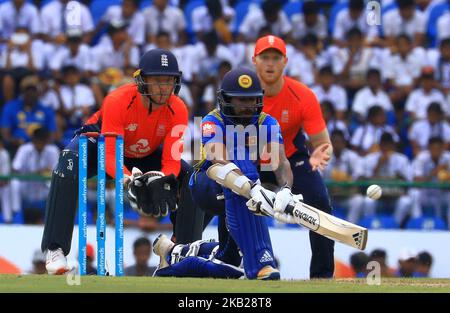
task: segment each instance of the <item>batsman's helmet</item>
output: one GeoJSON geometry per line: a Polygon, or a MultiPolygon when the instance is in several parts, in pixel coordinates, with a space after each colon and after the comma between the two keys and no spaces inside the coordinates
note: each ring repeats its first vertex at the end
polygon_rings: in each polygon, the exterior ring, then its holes
{"type": "Polygon", "coordinates": [[[168,50],[162,49],[153,49],[146,52],[141,58],[139,64],[139,68],[133,75],[139,92],[143,95],[148,97],[152,103],[156,103],[152,97],[154,95],[149,92],[148,85],[151,85],[145,82],[144,77],[149,76],[172,76],[176,78],[173,84],[173,92],[177,95],[181,87],[181,77],[182,73],[179,69],[177,60],[173,53],[168,50]]]}
{"type": "Polygon", "coordinates": [[[218,104],[222,115],[231,122],[235,124],[247,125],[256,123],[263,107],[263,96],[264,92],[261,86],[259,79],[254,71],[244,67],[239,67],[241,68],[234,69],[226,73],[223,79],[219,90],[218,91],[218,104]],[[231,97],[238,97],[242,98],[249,97],[255,97],[256,99],[255,104],[250,108],[254,109],[248,114],[237,114],[235,110],[235,106],[231,101],[231,97]]]}

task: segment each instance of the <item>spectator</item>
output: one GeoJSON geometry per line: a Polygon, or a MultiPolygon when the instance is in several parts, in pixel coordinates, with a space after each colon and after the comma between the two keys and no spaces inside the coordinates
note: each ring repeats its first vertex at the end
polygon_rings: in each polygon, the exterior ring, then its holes
{"type": "Polygon", "coordinates": [[[342,120],[338,120],[336,116],[335,105],[330,101],[326,100],[321,102],[321,107],[323,116],[327,126],[328,132],[330,134],[336,130],[338,130],[344,133],[344,136],[346,140],[350,140],[350,136],[346,125],[342,120]]]}
{"type": "Polygon", "coordinates": [[[426,278],[430,277],[431,268],[433,263],[433,259],[431,255],[431,254],[426,251],[421,251],[417,256],[417,264],[416,269],[413,277],[426,278]]]}
{"type": "Polygon", "coordinates": [[[426,150],[428,146],[429,139],[433,137],[441,137],[444,141],[446,149],[450,149],[450,125],[444,118],[444,113],[440,104],[433,101],[428,107],[427,112],[427,119],[417,121],[413,123],[409,131],[408,137],[412,146],[413,150],[413,155],[416,156],[422,151],[426,150]]]}
{"type": "Polygon", "coordinates": [[[94,95],[90,87],[80,82],[81,78],[80,72],[77,67],[71,65],[61,68],[62,78],[62,85],[56,89],[60,100],[61,106],[58,111],[58,116],[64,119],[64,129],[69,130],[72,134],[76,128],[81,127],[95,109],[95,100],[94,95]]]}
{"type": "Polygon", "coordinates": [[[378,62],[376,50],[364,46],[364,40],[363,33],[357,28],[352,28],[346,33],[347,44],[346,48],[339,49],[337,53],[332,56],[332,60],[333,72],[338,75],[341,82],[352,95],[358,90],[364,86],[368,68],[376,67],[378,62]]]}
{"type": "Polygon", "coordinates": [[[183,46],[187,41],[186,32],[185,34],[186,22],[183,12],[179,8],[168,5],[168,0],[153,0],[153,5],[144,10],[144,15],[147,25],[146,23],[147,42],[155,42],[156,36],[159,32],[164,31],[170,34],[173,46],[183,46]]]}
{"type": "Polygon", "coordinates": [[[395,142],[399,142],[399,138],[394,129],[390,126],[386,124],[386,114],[381,106],[376,105],[371,107],[368,111],[366,124],[358,127],[355,131],[351,139],[351,144],[358,153],[363,156],[369,153],[376,152],[380,149],[378,145],[382,134],[386,132],[391,134],[392,137],[395,142]]]}
{"type": "Polygon", "coordinates": [[[217,107],[216,100],[217,99],[216,92],[218,88],[221,84],[221,82],[225,74],[232,69],[232,67],[231,63],[225,60],[226,61],[222,61],[219,65],[218,72],[218,79],[214,84],[210,84],[206,86],[205,90],[202,96],[202,102],[204,103],[206,108],[206,112],[210,112],[211,111],[217,107]]]}
{"type": "Polygon", "coordinates": [[[239,33],[238,40],[249,42],[256,41],[257,37],[260,33],[261,28],[268,26],[271,34],[289,41],[290,35],[292,30],[292,26],[288,18],[282,9],[282,2],[279,0],[265,0],[260,8],[256,6],[250,8],[242,23],[239,27],[239,33]]]}
{"type": "Polygon", "coordinates": [[[435,76],[436,79],[439,83],[441,89],[444,94],[450,94],[450,37],[441,41],[439,50],[429,49],[428,56],[430,61],[430,65],[434,68],[435,76]]]}
{"type": "Polygon", "coordinates": [[[325,60],[324,55],[321,51],[321,47],[317,37],[313,34],[309,34],[301,40],[301,47],[299,51],[295,50],[293,52],[292,62],[289,62],[286,67],[286,71],[289,76],[294,78],[309,86],[313,86],[316,82],[317,70],[325,64],[325,60]]]}
{"type": "Polygon", "coordinates": [[[136,240],[133,245],[133,253],[135,258],[136,264],[128,267],[124,269],[125,276],[152,276],[157,267],[152,267],[148,266],[148,261],[150,260],[152,252],[152,245],[150,241],[145,237],[141,237],[136,240]]]}
{"type": "MultiPolygon", "coordinates": [[[[410,162],[406,156],[395,151],[395,142],[393,136],[389,133],[385,133],[380,137],[379,147],[379,151],[371,153],[365,157],[363,162],[364,166],[364,172],[363,176],[367,179],[372,179],[390,181],[394,180],[411,181],[412,178],[410,162]]],[[[391,187],[385,186],[383,189],[383,199],[379,200],[375,200],[368,198],[364,198],[364,212],[366,216],[374,216],[377,207],[390,209],[394,207],[394,218],[398,225],[403,226],[405,219],[410,211],[412,204],[412,200],[410,196],[406,194],[406,190],[399,187],[391,187]]]]}
{"type": "Polygon", "coordinates": [[[47,274],[47,271],[45,266],[46,262],[46,258],[43,252],[39,249],[38,249],[34,251],[32,261],[33,268],[30,274],[36,274],[38,275],[47,274]]]}
{"type": "MultiPolygon", "coordinates": [[[[339,182],[357,181],[363,174],[363,170],[360,157],[353,151],[347,148],[347,143],[344,132],[336,130],[331,133],[331,142],[333,142],[333,155],[328,165],[323,172],[323,178],[339,182]]],[[[358,192],[357,188],[337,187],[329,188],[330,193],[332,194],[334,207],[336,206],[348,208],[347,220],[353,223],[357,222],[359,217],[354,214],[359,213],[364,200],[363,196],[358,192]]]]}
{"type": "Polygon", "coordinates": [[[232,20],[235,14],[234,9],[228,5],[228,0],[222,0],[218,1],[214,0],[208,0],[205,4],[196,8],[192,12],[192,29],[196,36],[197,40],[200,40],[204,34],[208,33],[214,30],[216,31],[223,42],[230,43],[232,38],[231,30],[230,29],[232,20]]]}
{"type": "Polygon", "coordinates": [[[413,277],[415,270],[417,266],[417,256],[416,254],[413,250],[406,248],[401,251],[400,256],[398,260],[399,267],[395,275],[397,277],[413,277]]]}
{"type": "Polygon", "coordinates": [[[77,28],[82,30],[84,43],[90,43],[94,29],[94,25],[92,16],[88,7],[79,1],[65,0],[53,0],[41,9],[41,20],[42,26],[41,30],[44,37],[47,41],[57,45],[63,44],[66,40],[65,34],[69,28],[77,28]],[[79,13],[79,18],[75,19],[70,17],[71,12],[75,12],[79,13]]]}
{"type": "Polygon", "coordinates": [[[114,20],[108,25],[107,32],[107,36],[102,39],[96,46],[92,48],[93,68],[94,72],[100,72],[110,67],[114,68],[118,68],[124,71],[126,75],[132,76],[132,74],[138,65],[139,59],[139,51],[137,47],[133,45],[131,38],[127,35],[127,24],[120,20],[114,20]]]}
{"type": "MultiPolygon", "coordinates": [[[[219,66],[224,60],[233,65],[235,61],[231,52],[225,45],[219,44],[218,38],[216,32],[212,32],[203,36],[203,41],[196,44],[196,54],[192,56],[191,63],[193,67],[192,71],[193,75],[191,90],[193,99],[198,99],[203,93],[206,86],[210,84],[216,84],[219,66]]],[[[201,112],[202,115],[209,113],[202,107],[194,104],[194,108],[193,110],[194,114],[201,112]]]]}
{"type": "Polygon", "coordinates": [[[396,0],[398,7],[386,12],[382,18],[382,24],[384,36],[386,37],[386,43],[391,48],[395,46],[395,38],[401,34],[405,34],[411,38],[413,38],[413,46],[420,46],[424,45],[425,41],[426,21],[423,13],[416,8],[416,4],[414,0],[396,0]]]}
{"type": "Polygon", "coordinates": [[[368,273],[367,268],[367,264],[369,261],[369,257],[363,252],[355,252],[357,253],[353,253],[350,257],[350,263],[352,268],[356,274],[356,278],[366,278],[368,273]]]}
{"type": "Polygon", "coordinates": [[[7,43],[18,28],[24,28],[29,29],[32,36],[38,35],[41,31],[41,23],[38,10],[35,5],[24,0],[10,0],[0,4],[0,43],[7,43]]]}
{"type": "Polygon", "coordinates": [[[387,264],[387,255],[385,250],[381,249],[375,249],[370,253],[369,257],[369,261],[373,261],[377,262],[380,266],[381,277],[392,277],[394,274],[394,270],[390,269],[387,264]]]}
{"type": "Polygon", "coordinates": [[[393,113],[393,107],[389,97],[383,89],[380,70],[372,68],[367,72],[367,86],[361,89],[356,93],[352,107],[352,111],[355,115],[356,119],[361,123],[366,119],[367,113],[372,106],[378,105],[383,108],[384,112],[388,115],[393,113]]]}
{"type": "Polygon", "coordinates": [[[390,94],[391,100],[394,105],[396,110],[402,110],[405,100],[412,91],[416,82],[421,74],[421,69],[426,59],[423,48],[413,48],[412,41],[409,36],[402,34],[397,36],[395,52],[392,52],[391,55],[387,56],[383,66],[385,69],[385,75],[387,79],[387,85],[390,90],[390,94]]]}
{"type": "MultiPolygon", "coordinates": [[[[443,93],[436,88],[436,82],[434,78],[434,72],[432,67],[425,67],[422,69],[422,73],[420,77],[420,87],[416,89],[408,96],[407,101],[405,105],[405,110],[410,114],[413,119],[425,119],[427,116],[427,109],[430,104],[434,102],[439,103],[442,107],[444,111],[446,101],[443,93]]],[[[447,114],[450,112],[446,112],[447,114]]]]}
{"type": "Polygon", "coordinates": [[[344,9],[337,14],[335,22],[335,25],[333,25],[333,33],[332,35],[333,39],[333,43],[337,45],[342,48],[346,46],[346,36],[350,30],[356,28],[360,30],[361,36],[362,38],[366,38],[370,41],[375,39],[378,34],[377,27],[371,26],[367,23],[365,11],[365,5],[364,0],[350,0],[348,8],[344,9]]]}
{"type": "MultiPolygon", "coordinates": [[[[444,141],[439,137],[433,137],[429,139],[428,150],[420,152],[413,161],[413,178],[415,182],[450,182],[450,152],[446,151],[444,141]]],[[[450,191],[443,189],[428,189],[430,188],[421,189],[415,188],[410,191],[411,196],[413,199],[413,205],[411,214],[413,218],[422,216],[422,208],[432,206],[436,217],[443,217],[443,207],[450,207],[450,191]]],[[[450,211],[449,209],[447,220],[450,226],[450,211]]]]}
{"type": "Polygon", "coordinates": [[[347,94],[344,88],[343,88],[338,84],[336,83],[336,79],[330,66],[325,66],[320,69],[319,73],[319,77],[318,84],[312,87],[312,89],[316,95],[320,103],[324,101],[328,101],[333,104],[334,108],[336,112],[336,118],[339,120],[344,120],[347,107],[347,94]]]}
{"type": "Polygon", "coordinates": [[[4,101],[6,102],[15,98],[19,92],[18,87],[20,82],[24,77],[35,73],[43,68],[44,55],[42,43],[37,40],[32,40],[27,28],[18,27],[8,43],[6,49],[0,53],[0,67],[4,69],[3,85],[2,85],[4,101]]]}
{"type": "Polygon", "coordinates": [[[83,77],[87,78],[91,76],[92,70],[92,61],[91,48],[82,42],[82,32],[78,29],[74,28],[67,30],[66,35],[67,40],[65,44],[58,47],[49,61],[49,67],[52,71],[54,77],[60,78],[60,71],[62,67],[69,65],[76,66],[81,73],[83,77]]]}
{"type": "Polygon", "coordinates": [[[291,19],[292,27],[292,38],[297,41],[299,41],[307,35],[312,34],[316,36],[319,40],[322,45],[327,37],[327,20],[324,15],[319,13],[319,5],[314,1],[308,1],[303,4],[303,12],[299,12],[292,15],[291,19]]]}
{"type": "MultiPolygon", "coordinates": [[[[1,200],[0,205],[2,209],[2,213],[4,222],[9,223],[12,221],[12,213],[11,202],[10,187],[9,180],[0,180],[0,196],[1,200]]],[[[6,176],[10,175],[11,171],[11,162],[9,154],[5,148],[1,136],[0,137],[0,176],[6,176]]]]}
{"type": "MultiPolygon", "coordinates": [[[[439,41],[446,39],[446,38],[450,38],[450,11],[448,11],[437,19],[437,37],[439,41]]],[[[449,4],[450,7],[450,1],[446,0],[449,4]]]]}
{"type": "Polygon", "coordinates": [[[121,20],[128,25],[127,30],[129,36],[132,40],[134,45],[138,46],[142,46],[145,42],[145,24],[146,22],[143,14],[139,10],[141,0],[124,0],[121,5],[113,5],[109,6],[106,12],[102,17],[100,22],[97,26],[95,32],[96,34],[100,31],[111,22],[117,20],[121,20]]]}
{"type": "MultiPolygon", "coordinates": [[[[53,144],[49,144],[50,134],[47,129],[42,127],[36,129],[33,133],[31,142],[20,146],[15,156],[12,164],[12,168],[15,173],[22,174],[29,174],[42,175],[50,178],[52,170],[56,167],[59,156],[59,149],[53,144]]],[[[47,183],[42,181],[20,181],[15,179],[11,181],[12,207],[14,212],[24,212],[25,222],[32,222],[27,220],[26,216],[30,216],[35,214],[32,209],[38,209],[38,205],[44,212],[45,202],[48,195],[49,187],[47,183]]],[[[37,214],[40,216],[39,221],[31,221],[34,222],[43,222],[43,218],[42,214],[37,214]]]]}
{"type": "Polygon", "coordinates": [[[50,108],[43,106],[38,99],[39,78],[36,76],[27,76],[20,82],[21,97],[6,103],[3,109],[1,123],[1,132],[7,146],[14,151],[22,144],[29,141],[34,131],[40,127],[45,127],[51,132],[50,136],[52,139],[56,130],[55,115],[54,111],[50,108]]]}

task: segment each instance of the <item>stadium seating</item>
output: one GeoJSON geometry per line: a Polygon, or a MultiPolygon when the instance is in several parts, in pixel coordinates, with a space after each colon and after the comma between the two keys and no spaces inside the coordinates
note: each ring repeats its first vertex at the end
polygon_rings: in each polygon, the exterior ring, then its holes
{"type": "Polygon", "coordinates": [[[399,226],[396,222],[394,218],[391,216],[369,216],[371,217],[366,217],[361,220],[358,224],[363,227],[365,227],[369,229],[394,229],[399,228],[399,226]]]}
{"type": "Polygon", "coordinates": [[[91,4],[90,5],[90,9],[93,19],[95,25],[97,25],[101,18],[108,8],[109,6],[121,4],[122,0],[93,0],[91,4]]]}
{"type": "Polygon", "coordinates": [[[330,11],[328,23],[329,29],[330,34],[332,34],[338,13],[343,10],[347,8],[348,8],[348,2],[346,1],[344,2],[338,2],[333,5],[330,11]]]}
{"type": "Polygon", "coordinates": [[[411,219],[407,222],[406,229],[425,230],[446,230],[447,228],[445,223],[441,218],[437,217],[421,217],[417,218],[411,219]]]}
{"type": "Polygon", "coordinates": [[[252,1],[243,1],[238,3],[235,7],[235,15],[234,22],[231,28],[233,32],[233,33],[237,34],[240,26],[248,12],[251,6],[258,6],[258,2],[252,1]]]}
{"type": "Polygon", "coordinates": [[[283,6],[283,10],[288,17],[290,20],[292,16],[293,15],[302,12],[302,10],[303,2],[288,2],[283,6]]]}
{"type": "Polygon", "coordinates": [[[153,1],[151,0],[143,0],[142,2],[141,0],[140,6],[140,10],[143,10],[151,6],[153,1]]]}

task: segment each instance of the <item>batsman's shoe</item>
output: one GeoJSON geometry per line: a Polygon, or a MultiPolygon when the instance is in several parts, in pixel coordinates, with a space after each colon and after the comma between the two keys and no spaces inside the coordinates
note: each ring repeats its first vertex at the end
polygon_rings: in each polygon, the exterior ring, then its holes
{"type": "Polygon", "coordinates": [[[160,257],[160,262],[158,268],[159,269],[161,269],[169,266],[169,264],[167,260],[167,256],[171,250],[175,245],[168,237],[163,234],[160,234],[155,240],[153,243],[153,249],[154,253],[160,257]]]}
{"type": "Polygon", "coordinates": [[[257,277],[258,280],[280,280],[280,272],[276,269],[269,265],[268,265],[264,267],[258,272],[257,277]]]}
{"type": "Polygon", "coordinates": [[[59,248],[55,250],[47,250],[46,253],[46,267],[48,274],[53,275],[62,275],[66,273],[71,270],[68,265],[67,260],[61,248],[59,248]]]}

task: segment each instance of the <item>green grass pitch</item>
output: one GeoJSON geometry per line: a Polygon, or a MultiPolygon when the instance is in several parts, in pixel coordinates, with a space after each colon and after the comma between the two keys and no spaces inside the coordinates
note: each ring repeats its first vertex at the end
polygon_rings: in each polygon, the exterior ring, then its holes
{"type": "Polygon", "coordinates": [[[450,279],[382,279],[381,285],[368,285],[365,279],[315,280],[250,281],[246,280],[230,280],[183,278],[124,277],[105,277],[87,276],[81,277],[81,285],[68,285],[66,276],[30,275],[0,275],[0,292],[67,292],[71,293],[82,292],[149,292],[154,293],[167,292],[178,293],[193,292],[208,293],[212,292],[223,293],[265,293],[288,292],[298,293],[309,292],[317,293],[324,292],[376,292],[445,292],[450,293],[450,279]]]}

